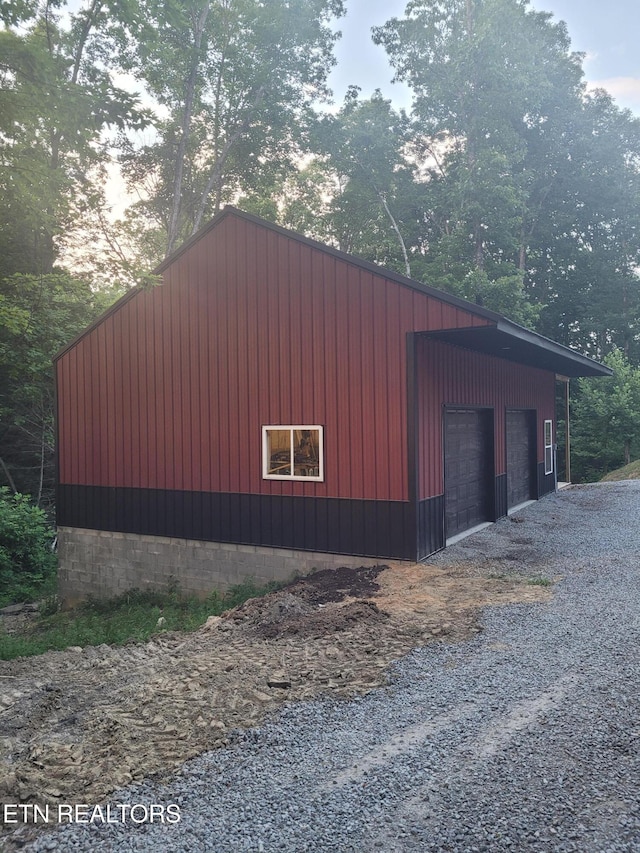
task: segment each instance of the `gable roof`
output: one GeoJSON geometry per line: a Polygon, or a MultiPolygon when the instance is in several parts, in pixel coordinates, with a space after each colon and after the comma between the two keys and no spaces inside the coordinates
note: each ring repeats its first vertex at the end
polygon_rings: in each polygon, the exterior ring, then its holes
{"type": "MultiPolygon", "coordinates": [[[[547,370],[569,377],[612,375],[613,371],[604,365],[573,350],[525,328],[490,310],[392,271],[386,268],[344,252],[231,206],[227,205],[202,228],[156,267],[152,273],[159,276],[227,217],[233,216],[276,233],[374,274],[486,320],[490,324],[478,327],[418,333],[461,347],[547,370]]],[[[55,356],[55,361],[140,291],[134,287],[55,356]]]]}

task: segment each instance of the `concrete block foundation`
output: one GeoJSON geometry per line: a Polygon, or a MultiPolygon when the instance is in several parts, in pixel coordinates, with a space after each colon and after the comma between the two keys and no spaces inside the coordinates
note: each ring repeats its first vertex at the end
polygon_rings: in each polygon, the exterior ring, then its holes
{"type": "Polygon", "coordinates": [[[382,564],[391,564],[387,560],[372,558],[192,540],[65,527],[58,529],[59,581],[59,597],[66,607],[89,597],[104,598],[116,596],[132,588],[162,590],[175,586],[183,593],[205,595],[215,589],[221,591],[250,578],[260,585],[273,581],[287,581],[297,574],[304,575],[316,569],[382,564]]]}

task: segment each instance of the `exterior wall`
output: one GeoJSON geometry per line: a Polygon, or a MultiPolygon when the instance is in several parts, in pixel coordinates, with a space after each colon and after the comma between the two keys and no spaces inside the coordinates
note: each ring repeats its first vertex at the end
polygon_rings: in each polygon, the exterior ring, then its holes
{"type": "MultiPolygon", "coordinates": [[[[214,589],[221,590],[250,578],[262,585],[272,581],[285,581],[316,569],[363,565],[363,559],[316,553],[164,537],[149,536],[64,527],[59,529],[59,552],[60,556],[59,589],[61,600],[67,606],[89,596],[101,598],[115,596],[135,587],[141,589],[164,589],[176,582],[182,592],[205,595],[214,589]]],[[[380,561],[369,561],[373,565],[380,561]]]]}
{"type": "Polygon", "coordinates": [[[495,477],[506,476],[506,412],[507,408],[536,410],[537,444],[537,463],[544,463],[543,421],[547,418],[553,420],[555,437],[555,374],[428,339],[418,337],[416,343],[418,500],[442,495],[444,491],[443,440],[443,410],[445,406],[491,407],[494,411],[495,477]]]}
{"type": "Polygon", "coordinates": [[[416,411],[414,463],[417,495],[416,558],[420,560],[445,546],[444,424],[443,417],[445,407],[491,408],[494,422],[493,448],[494,452],[493,519],[507,515],[506,434],[506,409],[527,409],[536,411],[537,496],[541,497],[555,488],[554,475],[544,475],[544,419],[553,419],[555,432],[555,375],[551,372],[525,366],[443,343],[416,335],[414,359],[416,411]]]}
{"type": "Polygon", "coordinates": [[[230,214],[173,261],[164,274],[165,284],[129,298],[57,360],[60,483],[106,487],[242,494],[283,495],[383,501],[408,501],[406,332],[487,324],[483,318],[394,282],[297,239],[230,214]],[[262,424],[323,424],[325,444],[325,482],[264,481],[261,476],[261,428],[262,424]]]}

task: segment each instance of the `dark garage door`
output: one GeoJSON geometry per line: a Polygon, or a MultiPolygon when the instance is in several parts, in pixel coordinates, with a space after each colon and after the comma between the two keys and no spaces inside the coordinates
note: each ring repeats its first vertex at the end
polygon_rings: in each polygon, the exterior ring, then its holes
{"type": "Polygon", "coordinates": [[[446,537],[450,538],[461,532],[493,518],[493,419],[491,410],[450,409],[445,412],[445,493],[446,537]]]}
{"type": "Polygon", "coordinates": [[[535,412],[531,411],[521,410],[519,411],[507,411],[506,416],[507,476],[507,491],[508,509],[531,499],[534,495],[533,489],[535,466],[535,412]]]}

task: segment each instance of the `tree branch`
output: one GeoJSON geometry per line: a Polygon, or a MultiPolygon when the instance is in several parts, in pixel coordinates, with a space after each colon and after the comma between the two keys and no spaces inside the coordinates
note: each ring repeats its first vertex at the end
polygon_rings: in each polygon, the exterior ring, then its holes
{"type": "Polygon", "coordinates": [[[204,190],[201,195],[197,212],[192,229],[192,235],[198,230],[204,217],[207,201],[214,186],[220,181],[225,163],[233,146],[247,129],[256,110],[264,96],[265,90],[262,85],[257,91],[253,101],[241,123],[226,141],[219,156],[216,160],[204,190]]]}

